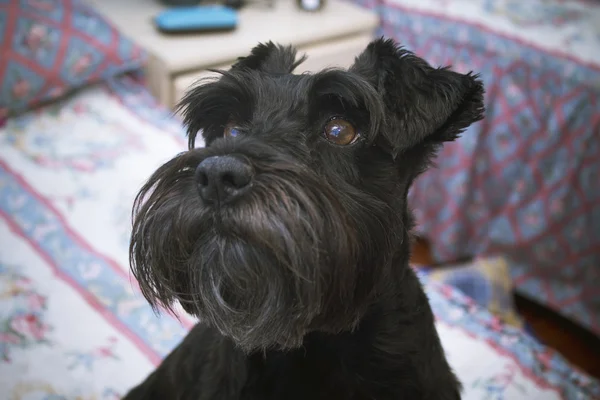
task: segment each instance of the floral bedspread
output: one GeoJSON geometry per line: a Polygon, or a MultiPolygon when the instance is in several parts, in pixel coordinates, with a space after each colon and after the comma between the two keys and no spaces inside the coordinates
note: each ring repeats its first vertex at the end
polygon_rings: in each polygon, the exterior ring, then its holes
{"type": "Polygon", "coordinates": [[[486,87],[486,119],[470,127],[459,140],[443,148],[436,160],[436,165],[417,180],[409,199],[414,206],[419,230],[430,240],[435,261],[448,262],[473,256],[484,257],[502,256],[509,264],[514,285],[519,292],[542,303],[600,335],[600,234],[600,73],[600,1],[591,0],[356,0],[359,4],[378,9],[381,16],[381,33],[395,38],[435,65],[452,65],[458,70],[479,72],[486,87]]]}
{"type": "MultiPolygon", "coordinates": [[[[117,400],[132,386],[144,378],[181,339],[194,321],[185,315],[155,315],[141,296],[126,266],[131,204],[137,189],[157,166],[184,148],[183,132],[178,122],[156,104],[140,84],[128,77],[83,91],[66,100],[6,121],[0,132],[0,400],[42,399],[49,400],[117,400]]],[[[465,385],[465,399],[544,399],[591,399],[600,397],[600,384],[572,368],[556,353],[540,345],[519,329],[506,325],[456,290],[423,277],[438,319],[438,328],[452,364],[465,385]]]]}

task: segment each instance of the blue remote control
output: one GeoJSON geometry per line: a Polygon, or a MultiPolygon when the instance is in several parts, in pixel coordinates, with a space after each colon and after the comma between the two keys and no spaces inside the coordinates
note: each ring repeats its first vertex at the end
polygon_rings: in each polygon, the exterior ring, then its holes
{"type": "Polygon", "coordinates": [[[234,9],[227,7],[216,5],[210,5],[208,6],[180,7],[171,8],[165,11],[156,16],[154,20],[157,28],[161,31],[167,33],[186,33],[206,31],[225,30],[231,30],[236,28],[238,19],[237,13],[234,9]]]}

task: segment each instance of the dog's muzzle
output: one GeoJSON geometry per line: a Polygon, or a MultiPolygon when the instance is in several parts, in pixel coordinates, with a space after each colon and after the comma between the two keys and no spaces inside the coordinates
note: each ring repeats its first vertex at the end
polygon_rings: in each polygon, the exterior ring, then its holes
{"type": "Polygon", "coordinates": [[[348,209],[350,202],[342,202],[338,190],[318,174],[288,155],[247,139],[243,148],[237,144],[223,143],[183,153],[159,168],[142,189],[137,199],[130,252],[133,272],[145,297],[153,307],[171,307],[178,301],[185,310],[231,339],[244,351],[272,348],[287,349],[301,347],[306,333],[314,331],[333,333],[351,329],[362,314],[364,297],[356,294],[360,270],[356,268],[358,249],[358,229],[348,209]]]}

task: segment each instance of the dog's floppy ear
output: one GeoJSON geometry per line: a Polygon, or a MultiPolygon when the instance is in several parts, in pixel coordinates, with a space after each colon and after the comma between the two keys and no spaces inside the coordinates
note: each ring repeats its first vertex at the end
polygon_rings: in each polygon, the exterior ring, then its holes
{"type": "Polygon", "coordinates": [[[271,74],[283,74],[292,73],[294,69],[306,59],[306,55],[296,59],[297,52],[295,48],[291,46],[287,46],[277,45],[270,41],[266,43],[260,43],[252,49],[250,55],[238,58],[237,62],[232,66],[232,70],[239,69],[246,69],[255,70],[271,74]]]}
{"type": "Polygon", "coordinates": [[[483,102],[484,88],[477,75],[456,73],[446,68],[433,68],[426,62],[412,53],[398,46],[393,40],[381,38],[370,43],[364,52],[357,57],[350,71],[358,74],[370,82],[382,96],[388,115],[386,128],[377,140],[395,156],[404,151],[419,144],[429,144],[433,145],[453,140],[472,123],[483,118],[484,106],[483,102]]]}

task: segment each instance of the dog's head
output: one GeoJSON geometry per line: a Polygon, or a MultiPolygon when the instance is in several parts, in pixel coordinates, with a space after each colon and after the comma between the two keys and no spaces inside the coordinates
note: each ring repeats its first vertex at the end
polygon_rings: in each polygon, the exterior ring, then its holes
{"type": "Polygon", "coordinates": [[[132,269],[151,305],[171,307],[178,300],[186,310],[217,329],[247,351],[272,347],[285,348],[300,346],[305,335],[312,331],[336,333],[352,329],[381,292],[393,269],[406,265],[391,265],[392,256],[408,260],[411,219],[406,204],[407,190],[441,143],[455,139],[467,126],[483,117],[483,86],[476,76],[433,67],[388,39],[372,42],[348,70],[328,70],[313,74],[295,75],[291,73],[298,64],[295,49],[268,44],[259,45],[216,80],[193,87],[179,105],[189,133],[189,149],[159,168],[142,189],[136,202],[131,247],[132,269]],[[194,148],[197,135],[203,135],[206,147],[194,148]]]}

